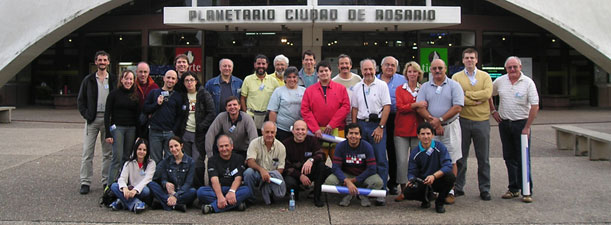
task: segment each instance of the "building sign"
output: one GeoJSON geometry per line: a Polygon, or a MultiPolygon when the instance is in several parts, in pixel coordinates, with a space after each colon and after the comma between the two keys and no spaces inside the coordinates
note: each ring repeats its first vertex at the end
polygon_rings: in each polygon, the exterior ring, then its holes
{"type": "Polygon", "coordinates": [[[279,29],[278,23],[284,27],[293,28],[309,26],[319,24],[336,26],[340,24],[344,26],[370,24],[374,24],[378,26],[385,26],[389,29],[398,30],[410,29],[404,24],[423,24],[444,26],[460,24],[461,12],[459,7],[425,6],[360,6],[240,6],[220,7],[216,6],[208,7],[164,7],[164,24],[190,26],[206,25],[204,29],[217,30],[229,30],[233,28],[240,30],[246,29],[251,30],[275,28],[279,29]]]}
{"type": "Polygon", "coordinates": [[[201,48],[176,48],[175,51],[175,55],[183,54],[187,55],[189,66],[188,70],[193,72],[200,73],[202,72],[202,52],[201,48]]]}

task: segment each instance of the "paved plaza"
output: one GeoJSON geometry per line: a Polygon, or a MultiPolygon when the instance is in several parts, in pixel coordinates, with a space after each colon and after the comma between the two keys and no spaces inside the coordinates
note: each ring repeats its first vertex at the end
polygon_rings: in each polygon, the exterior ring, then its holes
{"type": "Polygon", "coordinates": [[[186,213],[149,210],[137,215],[127,211],[113,212],[97,205],[102,192],[100,177],[101,156],[99,146],[96,150],[92,191],[87,195],[79,195],[79,175],[84,127],[84,121],[76,110],[59,110],[36,107],[25,107],[13,111],[13,123],[0,125],[0,224],[71,224],[144,223],[221,224],[444,224],[594,224],[611,223],[611,163],[607,161],[591,161],[586,157],[573,156],[573,152],[557,150],[555,133],[551,126],[555,124],[569,124],[611,134],[611,110],[594,108],[567,110],[541,110],[532,128],[532,145],[531,149],[534,203],[522,203],[519,198],[508,200],[499,198],[507,189],[507,177],[496,123],[492,119],[490,159],[492,183],[492,201],[480,201],[477,188],[475,155],[471,152],[469,161],[465,196],[458,197],[455,204],[446,206],[446,214],[438,214],[432,209],[420,209],[419,202],[407,201],[397,203],[392,200],[397,196],[387,196],[387,206],[363,208],[356,199],[350,207],[341,207],[336,204],[342,196],[328,194],[326,207],[318,208],[304,196],[297,203],[297,211],[288,211],[288,200],[284,199],[266,207],[262,202],[251,206],[244,212],[229,212],[202,216],[199,208],[190,208],[186,213]]]}

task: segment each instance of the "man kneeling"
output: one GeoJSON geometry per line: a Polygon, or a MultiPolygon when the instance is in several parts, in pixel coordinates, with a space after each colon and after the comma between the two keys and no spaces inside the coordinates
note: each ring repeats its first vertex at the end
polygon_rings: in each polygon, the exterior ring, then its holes
{"type": "Polygon", "coordinates": [[[435,202],[435,208],[438,213],[445,213],[444,205],[446,196],[454,184],[456,178],[452,172],[452,161],[446,147],[442,143],[433,140],[434,135],[432,126],[428,123],[422,123],[417,129],[417,136],[419,140],[419,147],[411,152],[409,159],[408,180],[407,187],[404,192],[406,199],[417,199],[422,201],[421,208],[430,208],[429,198],[427,198],[426,188],[418,189],[423,191],[417,192],[411,191],[418,185],[426,185],[432,187],[432,191],[440,193],[435,202]]]}
{"type": "Polygon", "coordinates": [[[237,210],[244,211],[246,207],[244,200],[251,195],[249,188],[241,185],[243,173],[245,169],[244,164],[244,158],[238,154],[232,154],[233,146],[233,141],[228,135],[221,135],[217,140],[218,154],[209,159],[208,166],[209,164],[208,172],[211,186],[203,186],[198,189],[197,194],[199,201],[203,203],[202,210],[203,215],[215,212],[223,212],[237,207],[237,210]]]}
{"type": "MultiPolygon", "coordinates": [[[[367,141],[361,141],[361,128],[357,123],[352,123],[346,126],[347,134],[347,140],[339,143],[336,147],[334,155],[332,159],[333,164],[332,168],[333,172],[325,181],[325,185],[339,185],[343,183],[349,190],[350,194],[344,197],[339,204],[341,206],[348,206],[353,197],[360,194],[356,186],[372,189],[381,189],[383,185],[382,179],[376,172],[376,160],[373,148],[367,141]]],[[[367,196],[360,196],[362,206],[367,207],[372,206],[367,196]]]]}

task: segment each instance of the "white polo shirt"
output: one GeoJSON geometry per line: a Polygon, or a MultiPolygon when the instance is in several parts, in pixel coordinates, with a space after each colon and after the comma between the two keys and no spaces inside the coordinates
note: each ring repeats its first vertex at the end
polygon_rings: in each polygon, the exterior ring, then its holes
{"type": "Polygon", "coordinates": [[[386,105],[391,105],[391,101],[387,83],[379,79],[375,78],[374,83],[373,81],[370,85],[366,85],[363,80],[353,86],[351,102],[351,106],[354,108],[358,108],[357,119],[368,119],[370,113],[378,114],[378,118],[381,118],[381,112],[386,105]],[[365,95],[367,98],[367,105],[365,102],[365,95]]]}
{"type": "Polygon", "coordinates": [[[520,120],[528,118],[531,105],[539,105],[539,98],[535,84],[532,79],[521,73],[521,76],[515,84],[511,84],[508,75],[506,74],[496,79],[493,83],[493,96],[499,96],[499,106],[498,111],[502,119],[507,120],[520,120]]]}

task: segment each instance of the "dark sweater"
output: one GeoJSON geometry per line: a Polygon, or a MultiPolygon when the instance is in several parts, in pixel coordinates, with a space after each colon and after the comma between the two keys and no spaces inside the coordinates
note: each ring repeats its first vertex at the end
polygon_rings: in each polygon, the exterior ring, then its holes
{"type": "Polygon", "coordinates": [[[428,149],[423,149],[419,143],[419,147],[411,152],[409,159],[408,175],[408,179],[410,180],[416,177],[423,179],[439,170],[440,170],[445,174],[452,173],[452,162],[446,147],[440,142],[434,141],[428,149]]]}
{"type": "Polygon", "coordinates": [[[311,136],[307,136],[303,143],[296,143],[292,136],[281,142],[284,144],[286,151],[286,155],[284,175],[292,176],[298,180],[301,175],[301,170],[303,165],[309,158],[313,158],[315,163],[321,162],[325,159],[324,154],[321,149],[321,145],[315,137],[311,136]]]}
{"type": "Polygon", "coordinates": [[[172,131],[179,134],[180,127],[182,123],[183,116],[181,116],[184,112],[182,111],[187,109],[183,102],[182,94],[176,91],[171,91],[167,101],[164,101],[160,106],[157,102],[158,97],[161,93],[162,89],[157,89],[152,91],[148,94],[147,98],[143,107],[143,111],[147,114],[151,114],[153,115],[150,119],[150,128],[154,130],[168,131],[172,131]]]}
{"type": "Polygon", "coordinates": [[[135,89],[127,90],[123,88],[118,88],[110,92],[106,100],[106,103],[104,116],[104,120],[106,132],[105,136],[108,138],[112,137],[110,130],[110,125],[123,126],[131,126],[135,127],[137,124],[139,112],[139,99],[131,99],[131,95],[135,89]]]}
{"type": "Polygon", "coordinates": [[[346,178],[345,173],[355,176],[357,183],[361,183],[370,176],[376,174],[376,161],[372,146],[368,142],[361,140],[358,146],[355,148],[350,147],[347,140],[339,143],[336,147],[334,155],[332,159],[333,164],[332,168],[333,172],[340,181],[342,181],[346,178]]]}

